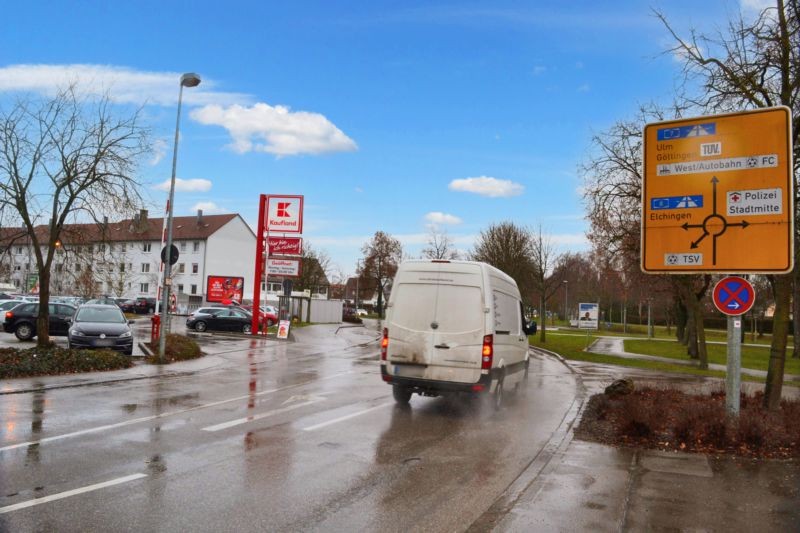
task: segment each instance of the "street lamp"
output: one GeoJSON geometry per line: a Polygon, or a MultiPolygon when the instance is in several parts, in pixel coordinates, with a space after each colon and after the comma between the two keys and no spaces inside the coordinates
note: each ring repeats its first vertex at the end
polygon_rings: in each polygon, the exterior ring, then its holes
{"type": "MultiPolygon", "coordinates": [[[[171,282],[171,259],[173,216],[173,204],[176,175],[177,156],[183,87],[196,87],[202,81],[196,73],[186,73],[181,76],[180,83],[174,144],[171,180],[167,207],[166,248],[164,271],[161,289],[162,295],[160,319],[161,327],[164,328],[168,325],[169,315],[168,305],[171,282]]],[[[159,341],[159,358],[163,363],[166,343],[166,334],[162,330],[159,341]]]]}
{"type": "Polygon", "coordinates": [[[568,307],[568,280],[563,280],[563,282],[565,289],[565,300],[564,311],[565,319],[567,322],[567,326],[569,326],[568,307]]]}

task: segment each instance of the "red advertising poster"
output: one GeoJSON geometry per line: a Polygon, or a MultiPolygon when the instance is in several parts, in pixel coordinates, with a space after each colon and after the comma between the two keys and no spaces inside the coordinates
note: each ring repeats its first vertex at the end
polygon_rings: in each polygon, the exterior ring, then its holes
{"type": "Polygon", "coordinates": [[[243,277],[215,276],[209,275],[207,279],[206,301],[225,303],[230,300],[235,300],[240,303],[242,299],[244,279],[243,277]]]}
{"type": "Polygon", "coordinates": [[[269,236],[269,252],[270,256],[275,255],[302,255],[302,238],[298,237],[277,237],[269,236]]]}

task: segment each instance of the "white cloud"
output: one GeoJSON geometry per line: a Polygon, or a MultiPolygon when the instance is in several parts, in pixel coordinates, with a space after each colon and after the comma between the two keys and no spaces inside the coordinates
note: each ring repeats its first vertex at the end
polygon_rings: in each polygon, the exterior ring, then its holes
{"type": "MultiPolygon", "coordinates": [[[[27,91],[50,95],[73,84],[80,93],[93,94],[103,94],[108,93],[111,99],[119,103],[142,105],[147,104],[175,106],[178,98],[179,84],[181,73],[175,72],[163,72],[141,71],[125,67],[105,65],[78,64],[64,65],[23,64],[9,66],[0,68],[0,92],[27,91]]],[[[215,91],[216,83],[201,76],[201,86],[183,91],[183,100],[188,105],[249,103],[253,100],[251,96],[240,93],[215,91]]]]}
{"type": "Polygon", "coordinates": [[[266,152],[281,156],[304,154],[318,154],[330,152],[353,151],[357,149],[356,143],[341,131],[324,116],[317,113],[301,111],[294,112],[284,106],[271,106],[265,103],[257,103],[249,107],[234,105],[226,108],[218,105],[209,105],[192,111],[191,118],[205,125],[218,125],[227,129],[233,138],[232,149],[240,153],[255,151],[266,152]]]}
{"type": "Polygon", "coordinates": [[[470,192],[490,197],[509,197],[521,195],[524,191],[524,186],[520,184],[507,180],[498,179],[493,177],[481,176],[462,179],[454,179],[449,185],[450,190],[470,192]]]}
{"type": "Polygon", "coordinates": [[[192,207],[192,211],[202,210],[204,214],[216,214],[227,213],[228,211],[218,206],[213,202],[198,202],[192,207]]]}
{"type": "Polygon", "coordinates": [[[587,83],[583,83],[585,84],[580,85],[577,90],[578,92],[585,93],[590,91],[590,85],[587,83]]]}
{"type": "Polygon", "coordinates": [[[576,70],[577,69],[581,69],[584,67],[584,63],[581,61],[577,61],[575,65],[576,70]]]}
{"type": "Polygon", "coordinates": [[[462,219],[454,215],[449,214],[441,212],[430,212],[425,215],[425,220],[431,224],[440,225],[456,225],[462,223],[462,219]]]}
{"type": "Polygon", "coordinates": [[[543,66],[535,66],[533,69],[533,74],[534,76],[538,76],[546,72],[547,71],[547,67],[543,66]]]}
{"type": "Polygon", "coordinates": [[[167,142],[163,139],[156,139],[152,145],[152,156],[149,162],[150,166],[156,166],[163,159],[166,154],[167,146],[167,142]]]}
{"type": "Polygon", "coordinates": [[[364,192],[363,188],[357,186],[357,187],[354,188],[354,191],[357,193],[362,193],[364,192]]]}
{"type": "MultiPolygon", "coordinates": [[[[179,192],[206,192],[210,190],[212,186],[212,182],[210,180],[202,179],[187,179],[187,180],[176,178],[175,185],[175,190],[179,192]]],[[[170,181],[169,179],[154,186],[155,189],[168,192],[170,188],[170,181]]]]}

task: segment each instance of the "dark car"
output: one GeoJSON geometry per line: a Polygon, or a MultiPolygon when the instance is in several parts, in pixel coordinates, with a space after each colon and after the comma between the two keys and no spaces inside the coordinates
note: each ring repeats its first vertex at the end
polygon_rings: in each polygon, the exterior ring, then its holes
{"type": "Polygon", "coordinates": [[[121,310],[125,313],[135,313],[135,300],[131,299],[117,299],[117,304],[121,310]]]}
{"type": "Polygon", "coordinates": [[[156,299],[148,297],[137,297],[134,304],[134,309],[135,313],[140,314],[146,314],[155,312],[156,303],[156,299]]]}
{"type": "Polygon", "coordinates": [[[133,345],[132,333],[128,321],[116,305],[84,304],[77,311],[72,319],[68,332],[69,347],[78,349],[99,348],[107,348],[123,352],[126,355],[132,355],[133,345]]]}
{"type": "MultiPolygon", "coordinates": [[[[5,320],[3,324],[4,331],[8,333],[14,333],[19,340],[28,340],[37,335],[36,326],[39,310],[39,303],[25,303],[17,306],[10,310],[5,312],[5,320]]],[[[49,336],[66,336],[69,328],[69,321],[75,312],[75,307],[65,304],[49,304],[49,336]]]]}
{"type": "Polygon", "coordinates": [[[187,328],[202,332],[209,330],[218,331],[231,331],[247,333],[251,333],[252,323],[252,315],[242,310],[233,308],[204,308],[194,313],[187,318],[186,324],[187,328]]]}

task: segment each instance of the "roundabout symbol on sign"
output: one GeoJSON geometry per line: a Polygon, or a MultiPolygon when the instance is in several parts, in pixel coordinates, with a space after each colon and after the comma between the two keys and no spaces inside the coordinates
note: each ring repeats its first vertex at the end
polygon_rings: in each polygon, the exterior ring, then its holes
{"type": "Polygon", "coordinates": [[[751,309],[755,300],[755,294],[752,285],[746,280],[737,276],[730,276],[723,279],[716,284],[713,293],[713,300],[715,305],[719,311],[727,315],[736,316],[743,315],[751,309]]]}

